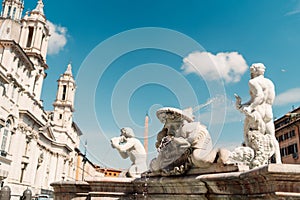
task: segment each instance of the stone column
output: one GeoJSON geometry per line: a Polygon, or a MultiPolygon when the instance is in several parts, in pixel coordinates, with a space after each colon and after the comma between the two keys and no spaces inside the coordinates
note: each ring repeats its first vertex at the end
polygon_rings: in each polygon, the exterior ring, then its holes
{"type": "Polygon", "coordinates": [[[35,187],[35,181],[34,183],[37,168],[37,164],[39,149],[38,149],[36,140],[32,139],[30,139],[30,141],[28,145],[28,149],[27,154],[26,156],[29,157],[29,162],[26,170],[26,174],[24,174],[24,183],[26,183],[30,185],[31,187],[35,187]]]}
{"type": "Polygon", "coordinates": [[[12,161],[10,172],[8,178],[14,181],[20,181],[21,171],[22,155],[23,157],[25,146],[25,134],[23,134],[24,128],[18,128],[16,131],[16,132],[12,139],[11,147],[12,161]]]}
{"type": "Polygon", "coordinates": [[[58,158],[57,162],[56,171],[55,181],[61,181],[62,179],[63,174],[64,162],[64,158],[62,157],[63,156],[58,154],[58,158]]]}
{"type": "Polygon", "coordinates": [[[45,177],[47,175],[46,172],[46,165],[45,165],[47,158],[46,152],[43,151],[45,150],[37,150],[38,154],[38,160],[34,184],[36,188],[41,187],[44,179],[42,178],[45,177]]]}
{"type": "Polygon", "coordinates": [[[48,181],[49,183],[54,182],[55,182],[56,168],[57,163],[57,159],[58,155],[56,153],[52,153],[50,154],[49,165],[49,176],[48,181]]]}

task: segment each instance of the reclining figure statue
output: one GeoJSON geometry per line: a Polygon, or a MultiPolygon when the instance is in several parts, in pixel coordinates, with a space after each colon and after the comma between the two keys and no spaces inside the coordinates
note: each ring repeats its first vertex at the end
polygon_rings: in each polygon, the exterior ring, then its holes
{"type": "MultiPolygon", "coordinates": [[[[195,123],[191,108],[184,110],[169,107],[165,107],[157,110],[157,117],[164,125],[163,129],[158,133],[157,137],[156,146],[158,153],[157,157],[150,162],[150,171],[159,173],[166,176],[173,175],[179,175],[184,173],[192,167],[203,168],[210,167],[215,160],[218,151],[212,148],[212,143],[210,135],[205,126],[198,122],[195,123]]],[[[219,161],[225,157],[219,155],[219,161]]]]}

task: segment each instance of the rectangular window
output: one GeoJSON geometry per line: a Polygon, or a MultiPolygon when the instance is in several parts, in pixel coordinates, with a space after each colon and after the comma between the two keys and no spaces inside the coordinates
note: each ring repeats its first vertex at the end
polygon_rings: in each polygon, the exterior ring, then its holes
{"type": "Polygon", "coordinates": [[[287,148],[282,148],[282,156],[286,156],[287,154],[287,148]]]}
{"type": "Polygon", "coordinates": [[[66,100],[66,92],[67,86],[65,85],[63,85],[63,91],[62,96],[62,100],[66,100]]]}
{"type": "Polygon", "coordinates": [[[297,145],[298,144],[291,144],[293,145],[289,145],[287,148],[288,150],[287,154],[288,152],[288,155],[293,154],[298,152],[297,145]]]}
{"type": "Polygon", "coordinates": [[[0,96],[4,96],[6,93],[6,88],[3,80],[0,78],[0,96]]]}
{"type": "Polygon", "coordinates": [[[294,153],[297,153],[298,151],[297,145],[296,142],[293,146],[294,150],[294,153]]]}
{"type": "Polygon", "coordinates": [[[282,135],[280,135],[279,138],[279,142],[283,141],[284,139],[283,140],[284,136],[282,135]]]}
{"type": "Polygon", "coordinates": [[[16,8],[14,8],[13,11],[12,15],[12,19],[14,19],[15,18],[16,8]]]}
{"type": "Polygon", "coordinates": [[[291,133],[291,137],[294,137],[295,135],[295,130],[292,130],[291,133]]]}
{"type": "Polygon", "coordinates": [[[291,146],[288,146],[288,155],[293,153],[293,146],[289,145],[291,146]]]}
{"type": "Polygon", "coordinates": [[[30,47],[32,43],[34,28],[33,27],[29,27],[29,28],[28,32],[29,30],[28,35],[27,43],[26,47],[30,47]]]}
{"type": "Polygon", "coordinates": [[[7,17],[11,16],[10,15],[11,10],[11,6],[8,7],[7,17]]]}
{"type": "Polygon", "coordinates": [[[1,150],[5,151],[6,149],[6,145],[8,136],[8,132],[10,132],[6,129],[4,129],[2,140],[1,146],[1,150]]]}
{"type": "Polygon", "coordinates": [[[15,94],[17,87],[14,85],[12,88],[11,99],[14,99],[15,95],[15,94]]]}

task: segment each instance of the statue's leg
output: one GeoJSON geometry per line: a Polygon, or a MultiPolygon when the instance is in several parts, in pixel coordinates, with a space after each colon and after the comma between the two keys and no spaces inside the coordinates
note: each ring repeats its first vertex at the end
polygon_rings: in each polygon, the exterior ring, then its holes
{"type": "Polygon", "coordinates": [[[276,162],[277,164],[281,164],[282,163],[281,160],[280,149],[279,144],[275,136],[275,127],[273,121],[271,121],[266,124],[266,133],[271,135],[272,137],[274,147],[275,151],[275,156],[276,162]]]}
{"type": "Polygon", "coordinates": [[[147,166],[146,162],[147,163],[146,157],[145,155],[141,155],[141,157],[137,157],[137,159],[135,161],[136,169],[136,173],[139,175],[148,170],[147,166]]]}
{"type": "Polygon", "coordinates": [[[140,173],[138,173],[138,166],[134,164],[132,165],[131,166],[128,171],[130,177],[137,178],[141,177],[140,176],[140,173]]]}
{"type": "Polygon", "coordinates": [[[250,129],[249,122],[250,124],[249,118],[250,117],[246,116],[244,122],[244,140],[245,146],[249,146],[249,142],[248,133],[250,129]]]}
{"type": "Polygon", "coordinates": [[[203,155],[202,149],[194,149],[192,154],[191,157],[192,164],[197,167],[204,168],[210,167],[214,161],[216,157],[217,151],[216,149],[211,150],[209,153],[204,156],[203,155]]]}
{"type": "Polygon", "coordinates": [[[273,118],[272,105],[268,104],[265,104],[265,111],[264,120],[266,124],[266,134],[268,134],[272,136],[273,143],[275,151],[275,157],[277,165],[282,163],[281,160],[280,149],[278,141],[276,140],[275,133],[275,126],[273,120],[273,118]]]}

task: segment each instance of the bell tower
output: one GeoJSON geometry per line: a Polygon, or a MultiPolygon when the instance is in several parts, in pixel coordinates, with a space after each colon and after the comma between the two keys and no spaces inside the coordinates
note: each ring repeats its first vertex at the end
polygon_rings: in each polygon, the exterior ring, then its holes
{"type": "Polygon", "coordinates": [[[45,63],[46,59],[48,43],[48,42],[50,35],[49,28],[47,24],[46,23],[46,18],[44,14],[44,5],[42,0],[38,0],[36,8],[29,13],[27,12],[22,20],[21,19],[22,26],[20,38],[20,42],[19,43],[26,53],[33,54],[40,56],[45,63]]]}
{"type": "Polygon", "coordinates": [[[2,8],[1,17],[4,18],[8,18],[14,20],[20,20],[22,15],[22,12],[24,8],[24,4],[23,0],[3,0],[2,4],[2,8]]]}
{"type": "Polygon", "coordinates": [[[74,110],[74,98],[75,94],[76,86],[72,73],[72,69],[71,64],[69,64],[66,71],[60,77],[58,81],[58,87],[56,99],[54,103],[53,102],[54,110],[53,121],[55,125],[60,127],[63,128],[70,128],[72,124],[72,118],[74,110]]]}
{"type": "Polygon", "coordinates": [[[21,22],[22,13],[24,6],[24,2],[21,0],[3,0],[2,3],[2,9],[0,17],[0,39],[7,40],[13,40],[17,43],[19,42],[21,26],[21,22]]]}
{"type": "Polygon", "coordinates": [[[50,35],[49,28],[47,24],[46,18],[44,14],[44,5],[42,0],[38,0],[36,8],[29,12],[26,12],[25,16],[21,20],[21,26],[19,44],[30,59],[33,64],[35,69],[33,74],[34,78],[34,84],[33,93],[36,99],[40,100],[41,93],[44,79],[46,76],[45,70],[48,68],[46,61],[48,42],[50,35]]]}

